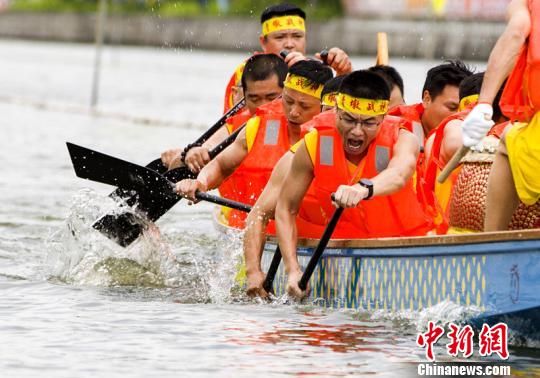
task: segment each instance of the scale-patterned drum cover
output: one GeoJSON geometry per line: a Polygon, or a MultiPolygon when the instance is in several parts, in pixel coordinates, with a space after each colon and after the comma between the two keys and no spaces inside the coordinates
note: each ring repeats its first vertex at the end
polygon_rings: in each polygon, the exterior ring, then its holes
{"type": "MultiPolygon", "coordinates": [[[[484,218],[488,176],[492,165],[493,153],[489,159],[486,153],[481,154],[477,153],[473,153],[465,158],[457,180],[454,186],[450,202],[449,215],[449,223],[450,227],[465,229],[476,232],[483,231],[484,223],[484,218]]],[[[509,229],[512,230],[538,228],[540,227],[540,201],[532,206],[527,206],[521,202],[514,214],[509,229]]]]}

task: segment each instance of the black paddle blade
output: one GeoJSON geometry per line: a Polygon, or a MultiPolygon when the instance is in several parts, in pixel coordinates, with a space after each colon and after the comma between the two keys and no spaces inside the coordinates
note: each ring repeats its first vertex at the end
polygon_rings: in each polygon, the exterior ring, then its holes
{"type": "Polygon", "coordinates": [[[138,191],[142,193],[163,193],[173,197],[172,184],[167,179],[158,173],[148,168],[80,146],[68,142],[67,145],[76,174],[79,177],[107,184],[116,186],[123,189],[138,191]]]}
{"type": "MultiPolygon", "coordinates": [[[[143,224],[137,221],[135,215],[131,213],[124,213],[122,214],[107,214],[94,223],[93,227],[101,232],[109,238],[113,240],[123,247],[127,247],[139,237],[144,228],[143,224]]],[[[130,206],[136,205],[136,209],[146,215],[149,220],[156,221],[176,204],[182,198],[178,196],[160,195],[162,194],[146,196],[145,193],[138,193],[126,200],[126,203],[130,206]]],[[[185,167],[166,172],[164,176],[172,182],[176,182],[188,178],[195,178],[195,175],[185,167]]]]}
{"type": "MultiPolygon", "coordinates": [[[[176,204],[182,198],[173,193],[173,182],[196,176],[186,168],[177,168],[162,175],[150,169],[95,151],[71,143],[67,143],[68,148],[77,176],[95,181],[118,186],[121,190],[121,194],[130,195],[125,202],[131,206],[137,203],[137,209],[148,217],[151,221],[155,221],[176,204]]],[[[142,231],[143,225],[137,221],[134,214],[126,213],[118,215],[108,214],[94,223],[93,227],[97,229],[122,246],[127,246],[137,239],[142,231]]]]}

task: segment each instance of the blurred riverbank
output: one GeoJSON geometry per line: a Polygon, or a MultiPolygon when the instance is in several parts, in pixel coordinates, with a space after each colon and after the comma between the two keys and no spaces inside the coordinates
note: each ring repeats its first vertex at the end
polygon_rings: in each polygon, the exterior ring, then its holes
{"type": "MultiPolygon", "coordinates": [[[[336,18],[325,21],[309,21],[308,26],[308,52],[319,51],[326,47],[339,46],[351,54],[373,56],[376,52],[376,32],[388,32],[390,56],[404,58],[445,59],[456,58],[479,61],[487,59],[494,44],[504,27],[504,23],[491,21],[444,21],[436,19],[388,19],[369,17],[364,18],[336,18]]],[[[260,26],[258,17],[244,18],[227,17],[167,18],[156,15],[110,15],[107,22],[105,36],[107,43],[117,45],[139,45],[189,49],[222,50],[246,52],[258,49],[258,38],[260,26]]],[[[0,13],[0,38],[8,38],[70,42],[92,42],[94,38],[96,19],[95,14],[12,12],[0,13]]]]}

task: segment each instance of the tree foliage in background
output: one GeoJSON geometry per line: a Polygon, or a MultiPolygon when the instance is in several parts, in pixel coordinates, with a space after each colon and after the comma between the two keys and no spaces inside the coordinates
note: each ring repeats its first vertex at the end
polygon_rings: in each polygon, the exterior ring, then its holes
{"type": "MultiPolygon", "coordinates": [[[[263,9],[269,5],[279,3],[284,1],[260,0],[108,0],[109,12],[114,14],[131,13],[154,13],[165,17],[198,16],[244,16],[258,19],[263,9]]],[[[23,11],[76,12],[96,12],[98,0],[10,0],[10,10],[23,11]]],[[[291,0],[286,2],[298,5],[306,11],[308,18],[325,19],[342,15],[341,0],[291,0]]]]}

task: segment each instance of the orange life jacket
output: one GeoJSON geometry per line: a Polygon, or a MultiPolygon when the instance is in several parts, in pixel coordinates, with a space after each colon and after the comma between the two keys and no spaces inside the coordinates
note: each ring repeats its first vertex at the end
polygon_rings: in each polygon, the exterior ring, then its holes
{"type": "MultiPolygon", "coordinates": [[[[256,115],[259,119],[259,126],[252,147],[240,166],[235,171],[234,188],[230,198],[237,201],[253,205],[259,197],[270,178],[273,168],[281,157],[290,149],[291,145],[289,140],[287,120],[283,111],[282,103],[282,99],[277,99],[256,109],[256,115]]],[[[235,210],[232,210],[229,217],[229,225],[238,228],[244,228],[245,224],[246,213],[235,210]]]]}
{"type": "Polygon", "coordinates": [[[440,155],[445,129],[449,122],[455,120],[459,120],[463,121],[472,108],[469,108],[461,112],[452,115],[444,119],[441,123],[434,131],[434,139],[430,155],[427,159],[425,166],[424,178],[422,181],[422,192],[425,197],[424,201],[430,214],[434,217],[436,228],[438,234],[446,234],[448,228],[449,210],[448,206],[452,188],[456,181],[459,174],[459,167],[455,169],[444,183],[440,184],[436,181],[438,176],[444,167],[440,160],[440,155]]]}
{"type": "MultiPolygon", "coordinates": [[[[248,109],[246,108],[234,116],[230,117],[227,121],[226,127],[230,135],[231,134],[248,121],[252,116],[248,109]]],[[[235,189],[236,172],[233,172],[229,177],[224,180],[218,189],[221,196],[225,198],[231,198],[235,189]]]]}
{"type": "Polygon", "coordinates": [[[427,137],[424,132],[421,122],[421,118],[424,111],[424,107],[422,103],[410,105],[401,105],[393,107],[389,110],[388,115],[399,117],[407,120],[411,122],[411,126],[410,130],[418,139],[421,146],[423,147],[427,137]]]}
{"type": "MultiPolygon", "coordinates": [[[[299,214],[296,220],[298,237],[305,238],[320,238],[321,235],[319,231],[310,226],[310,220],[313,218],[318,219],[321,214],[321,208],[315,194],[313,185],[310,185],[303,199],[299,210],[299,214]]],[[[334,108],[316,115],[313,119],[307,122],[302,125],[303,133],[309,132],[315,129],[319,131],[336,128],[335,127],[336,112],[334,108]]]]}
{"type": "Polygon", "coordinates": [[[246,108],[245,108],[235,115],[227,119],[227,121],[226,126],[229,133],[230,134],[231,134],[243,125],[253,116],[250,111],[246,108]]]}
{"type": "Polygon", "coordinates": [[[303,132],[308,132],[314,129],[321,130],[328,128],[335,128],[335,122],[336,112],[334,107],[317,115],[307,122],[302,125],[303,132]]]}
{"type": "MultiPolygon", "coordinates": [[[[367,238],[401,236],[424,235],[433,228],[431,222],[418,201],[412,185],[412,180],[408,180],[404,188],[393,194],[385,196],[377,196],[368,201],[363,201],[355,208],[345,210],[334,232],[333,237],[338,238],[367,238]]],[[[331,203],[330,195],[342,184],[352,184],[353,178],[349,170],[348,165],[342,145],[342,139],[336,128],[327,128],[318,132],[317,149],[314,168],[313,188],[320,207],[318,217],[316,211],[312,212],[308,230],[310,234],[320,235],[335,209],[331,203]]],[[[363,170],[361,174],[361,178],[371,178],[377,175],[386,168],[392,157],[394,146],[398,139],[399,129],[404,127],[404,120],[390,116],[386,116],[375,139],[368,148],[363,170]]]]}
{"type": "Polygon", "coordinates": [[[503,113],[513,121],[517,120],[523,122],[528,122],[537,111],[540,110],[540,93],[537,88],[540,88],[540,22],[536,21],[540,19],[540,1],[536,0],[529,0],[528,4],[531,17],[531,30],[527,42],[523,47],[514,68],[509,77],[500,101],[500,106],[503,113]]]}

